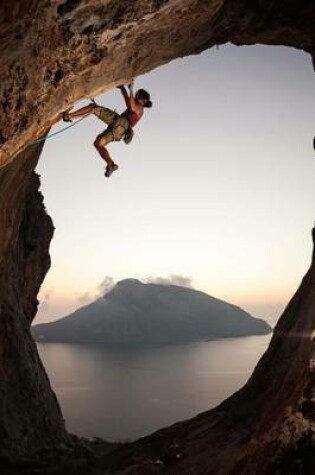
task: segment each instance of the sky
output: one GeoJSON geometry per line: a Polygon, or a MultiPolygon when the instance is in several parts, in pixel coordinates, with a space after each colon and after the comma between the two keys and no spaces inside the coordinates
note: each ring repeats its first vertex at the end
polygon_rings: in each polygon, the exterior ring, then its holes
{"type": "MultiPolygon", "coordinates": [[[[315,154],[312,146],[315,120],[315,90],[313,65],[308,54],[290,48],[257,46],[243,47],[225,45],[196,56],[176,60],[136,79],[135,86],[147,89],[151,94],[154,108],[146,110],[145,116],[136,127],[134,141],[128,146],[122,142],[110,144],[109,151],[120,168],[108,179],[104,177],[104,163],[93,147],[94,137],[104,129],[104,124],[92,115],[60,135],[47,141],[37,169],[40,175],[47,211],[52,216],[56,230],[51,246],[52,266],[41,289],[39,311],[34,323],[46,322],[62,317],[103,294],[114,282],[127,278],[180,282],[242,307],[253,315],[275,323],[309,267],[312,251],[311,232],[315,217],[315,154]]],[[[120,112],[125,108],[119,89],[97,96],[97,102],[120,112]]],[[[59,122],[51,132],[59,130],[68,124],[59,122]]],[[[88,98],[75,107],[88,104],[88,98]]]]}

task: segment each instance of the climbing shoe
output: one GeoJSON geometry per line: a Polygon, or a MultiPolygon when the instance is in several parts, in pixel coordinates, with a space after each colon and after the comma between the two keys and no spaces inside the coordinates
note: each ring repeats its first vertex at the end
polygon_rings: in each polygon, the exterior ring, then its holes
{"type": "Polygon", "coordinates": [[[68,122],[72,122],[71,118],[70,120],[69,113],[70,109],[68,110],[67,110],[62,113],[62,117],[63,121],[68,122]]]}
{"type": "Polygon", "coordinates": [[[105,173],[105,177],[108,177],[109,178],[115,170],[116,171],[119,168],[117,164],[113,163],[112,165],[107,165],[105,173]]]}

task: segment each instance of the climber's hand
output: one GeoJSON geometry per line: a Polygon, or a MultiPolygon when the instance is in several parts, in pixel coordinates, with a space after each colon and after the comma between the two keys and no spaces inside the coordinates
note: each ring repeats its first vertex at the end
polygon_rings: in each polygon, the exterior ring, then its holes
{"type": "Polygon", "coordinates": [[[131,95],[133,95],[134,79],[132,79],[132,81],[128,84],[128,88],[131,95]]]}

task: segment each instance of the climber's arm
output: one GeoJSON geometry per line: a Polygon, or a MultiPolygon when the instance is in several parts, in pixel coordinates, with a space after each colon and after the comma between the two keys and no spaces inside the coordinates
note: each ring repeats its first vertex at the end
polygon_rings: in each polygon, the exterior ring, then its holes
{"type": "Polygon", "coordinates": [[[129,95],[124,85],[118,86],[124,98],[127,108],[132,108],[135,102],[133,91],[133,79],[132,81],[129,85],[128,83],[129,95]]]}
{"type": "Polygon", "coordinates": [[[134,81],[132,78],[132,81],[128,85],[129,93],[129,97],[130,105],[131,109],[136,109],[136,101],[134,95],[134,81]]]}
{"type": "Polygon", "coordinates": [[[127,108],[130,108],[130,99],[126,89],[123,85],[117,87],[120,89],[120,90],[124,98],[127,108]]]}
{"type": "Polygon", "coordinates": [[[134,95],[134,90],[133,92],[134,84],[134,79],[132,79],[130,83],[128,85],[129,93],[130,97],[132,97],[133,99],[134,95]]]}

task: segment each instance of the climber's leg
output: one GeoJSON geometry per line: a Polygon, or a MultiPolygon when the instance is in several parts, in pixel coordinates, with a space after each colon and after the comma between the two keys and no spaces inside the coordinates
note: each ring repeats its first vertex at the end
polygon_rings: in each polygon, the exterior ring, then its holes
{"type": "Polygon", "coordinates": [[[101,106],[95,105],[95,107],[93,111],[93,114],[101,120],[108,125],[112,124],[114,121],[115,117],[119,116],[116,112],[109,108],[101,106]]]}
{"type": "Polygon", "coordinates": [[[80,117],[92,113],[97,106],[96,104],[92,103],[88,105],[81,108],[76,111],[72,112],[66,111],[63,113],[63,119],[66,121],[70,121],[74,118],[80,117]]]}
{"type": "Polygon", "coordinates": [[[118,169],[118,165],[114,163],[106,147],[106,146],[109,142],[113,141],[112,133],[111,131],[107,129],[107,130],[98,136],[97,137],[94,142],[94,145],[96,149],[102,158],[106,163],[107,165],[105,173],[105,176],[108,177],[116,170],[118,169]]]}

